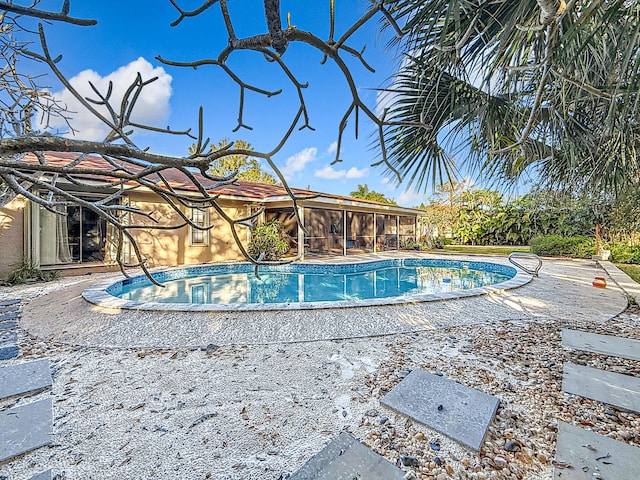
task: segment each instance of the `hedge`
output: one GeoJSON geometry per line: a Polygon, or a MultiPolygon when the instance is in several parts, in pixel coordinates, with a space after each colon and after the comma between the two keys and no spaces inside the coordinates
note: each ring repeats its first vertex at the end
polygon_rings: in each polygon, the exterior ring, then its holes
{"type": "Polygon", "coordinates": [[[541,256],[562,256],[580,258],[589,258],[596,253],[595,240],[592,238],[581,236],[564,237],[559,235],[550,235],[546,236],[541,236],[533,238],[530,243],[531,248],[531,252],[541,256]]]}

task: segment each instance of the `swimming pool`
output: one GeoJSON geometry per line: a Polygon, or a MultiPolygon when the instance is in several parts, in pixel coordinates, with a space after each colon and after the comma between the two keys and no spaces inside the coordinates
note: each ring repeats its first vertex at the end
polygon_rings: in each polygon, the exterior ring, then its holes
{"type": "Polygon", "coordinates": [[[401,258],[342,264],[320,264],[298,263],[281,266],[262,266],[255,277],[253,265],[246,263],[221,264],[182,268],[157,272],[152,275],[165,287],[156,287],[144,275],[107,284],[101,284],[86,290],[82,295],[89,301],[102,306],[146,310],[187,310],[204,311],[227,310],[261,310],[327,308],[419,302],[478,295],[521,285],[530,280],[510,266],[487,262],[414,258],[401,258]]]}

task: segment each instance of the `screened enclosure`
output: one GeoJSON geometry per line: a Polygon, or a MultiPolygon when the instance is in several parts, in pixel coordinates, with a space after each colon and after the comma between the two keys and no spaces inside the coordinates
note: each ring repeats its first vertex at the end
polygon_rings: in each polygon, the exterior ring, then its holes
{"type": "MultiPolygon", "coordinates": [[[[305,207],[303,213],[305,230],[304,237],[304,253],[311,255],[342,255],[357,254],[391,250],[396,250],[415,241],[415,217],[352,211],[305,207]]],[[[291,231],[290,235],[293,237],[295,218],[291,209],[290,213],[291,231]]],[[[268,211],[267,219],[275,218],[275,211],[268,211]]]]}
{"type": "Polygon", "coordinates": [[[299,214],[305,228],[299,228],[293,207],[285,205],[277,207],[271,206],[265,210],[264,221],[269,222],[276,220],[281,226],[291,249],[285,255],[286,257],[301,256],[339,256],[398,250],[402,248],[412,248],[416,238],[416,216],[383,211],[382,212],[366,211],[363,207],[332,204],[330,208],[313,205],[299,206],[299,214]]]}
{"type": "Polygon", "coordinates": [[[347,212],[346,247],[347,254],[365,253],[374,251],[374,213],[347,212]]]}
{"type": "Polygon", "coordinates": [[[268,222],[276,220],[283,228],[283,234],[287,237],[290,247],[289,251],[284,256],[295,256],[298,252],[298,229],[297,220],[293,208],[282,208],[278,209],[266,210],[265,217],[268,222]]]}
{"type": "Polygon", "coordinates": [[[415,217],[403,216],[399,216],[399,236],[400,248],[411,248],[411,246],[416,240],[416,221],[415,217]]]}
{"type": "Polygon", "coordinates": [[[398,216],[394,215],[376,215],[376,251],[397,250],[398,248],[398,216]]]}
{"type": "Polygon", "coordinates": [[[304,224],[307,231],[305,235],[305,253],[315,254],[336,255],[343,255],[344,251],[344,212],[340,210],[330,210],[310,208],[304,208],[304,224]]]}

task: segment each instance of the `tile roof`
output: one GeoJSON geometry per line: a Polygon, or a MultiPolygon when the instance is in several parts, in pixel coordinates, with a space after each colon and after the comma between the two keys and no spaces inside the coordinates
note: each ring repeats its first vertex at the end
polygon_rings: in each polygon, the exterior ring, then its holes
{"type": "MultiPolygon", "coordinates": [[[[280,199],[285,200],[288,195],[284,187],[277,185],[264,184],[242,180],[238,180],[232,184],[221,185],[208,192],[222,196],[248,199],[260,201],[266,201],[280,199]]],[[[319,198],[336,201],[353,202],[375,206],[389,207],[389,205],[379,202],[362,199],[307,190],[291,188],[294,195],[302,197],[315,196],[319,198]]],[[[182,172],[173,168],[169,168],[161,173],[171,187],[177,190],[188,192],[196,192],[197,188],[189,178],[182,172]]],[[[61,167],[76,161],[80,157],[78,153],[56,152],[46,152],[45,157],[48,164],[52,166],[61,167]]],[[[103,157],[94,155],[86,155],[75,167],[95,170],[114,169],[103,157]]],[[[195,177],[204,187],[213,186],[215,182],[203,176],[198,172],[193,172],[195,177]]],[[[78,178],[97,179],[116,182],[116,179],[103,178],[91,173],[73,175],[78,178]]],[[[22,161],[26,163],[39,163],[34,155],[28,154],[22,161]]],[[[129,170],[139,171],[143,168],[127,164],[129,170]]],[[[160,178],[155,174],[151,174],[147,178],[157,182],[160,178]]],[[[391,207],[403,209],[403,207],[391,207]]]]}

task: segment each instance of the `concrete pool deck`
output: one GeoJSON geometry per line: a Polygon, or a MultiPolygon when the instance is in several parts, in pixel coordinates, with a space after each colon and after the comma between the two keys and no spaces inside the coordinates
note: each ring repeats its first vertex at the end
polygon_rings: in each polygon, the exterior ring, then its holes
{"type": "MultiPolygon", "coordinates": [[[[99,281],[94,278],[37,298],[25,306],[21,327],[36,337],[58,343],[98,347],[125,348],[177,348],[188,347],[268,344],[369,337],[511,320],[558,319],[570,323],[577,318],[586,321],[604,322],[623,311],[627,305],[627,298],[623,290],[613,281],[604,290],[590,285],[595,276],[607,276],[606,272],[594,262],[585,260],[545,259],[539,277],[516,289],[497,291],[479,296],[432,302],[336,309],[220,312],[166,312],[108,309],[92,305],[82,298],[82,291],[99,281]]],[[[445,258],[509,264],[505,257],[451,255],[445,258]]],[[[425,258],[443,258],[438,256],[419,253],[376,255],[377,259],[414,256],[425,258]]],[[[354,261],[353,257],[319,260],[325,262],[354,261]]]]}

